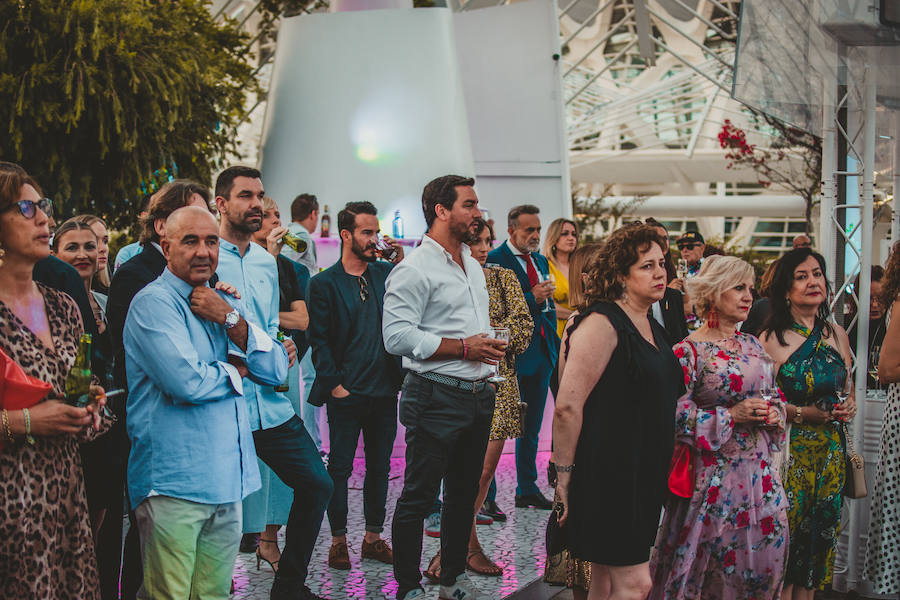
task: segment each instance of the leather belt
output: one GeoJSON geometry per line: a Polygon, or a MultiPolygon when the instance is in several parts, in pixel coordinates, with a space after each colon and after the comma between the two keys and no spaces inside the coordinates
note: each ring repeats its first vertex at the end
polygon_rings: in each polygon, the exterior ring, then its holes
{"type": "Polygon", "coordinates": [[[485,379],[471,381],[457,378],[437,373],[431,372],[420,373],[416,372],[415,374],[420,377],[434,382],[467,392],[476,393],[482,392],[489,382],[485,379]]]}

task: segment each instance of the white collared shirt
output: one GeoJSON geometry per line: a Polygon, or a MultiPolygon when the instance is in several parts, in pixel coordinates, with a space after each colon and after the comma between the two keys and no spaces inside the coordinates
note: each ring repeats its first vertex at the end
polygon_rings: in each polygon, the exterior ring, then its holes
{"type": "Polygon", "coordinates": [[[524,259],[524,254],[531,254],[529,253],[524,253],[517,248],[512,244],[511,240],[508,239],[506,242],[508,248],[516,258],[520,264],[520,265],[527,275],[527,262],[525,258],[524,259]]]}
{"type": "Polygon", "coordinates": [[[383,313],[383,335],[385,347],[389,353],[403,356],[403,367],[416,372],[435,372],[466,380],[479,380],[493,374],[493,367],[479,362],[458,359],[444,360],[428,360],[437,350],[443,338],[459,339],[486,332],[490,328],[489,301],[484,273],[480,264],[472,257],[468,246],[462,245],[462,256],[465,272],[441,245],[426,234],[421,244],[393,269],[387,279],[383,313]]]}

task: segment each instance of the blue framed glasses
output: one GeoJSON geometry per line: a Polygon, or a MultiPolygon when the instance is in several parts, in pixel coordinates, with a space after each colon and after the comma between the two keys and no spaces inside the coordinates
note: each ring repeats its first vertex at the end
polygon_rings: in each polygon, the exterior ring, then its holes
{"type": "Polygon", "coordinates": [[[15,202],[19,210],[24,217],[28,219],[34,218],[38,208],[48,216],[52,216],[53,212],[51,199],[43,198],[35,202],[31,200],[22,200],[15,202]]]}

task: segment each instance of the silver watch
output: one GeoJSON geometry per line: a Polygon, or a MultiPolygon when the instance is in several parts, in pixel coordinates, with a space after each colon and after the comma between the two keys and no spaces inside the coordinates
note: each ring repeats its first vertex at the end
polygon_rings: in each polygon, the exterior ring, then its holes
{"type": "Polygon", "coordinates": [[[225,315],[225,319],[224,326],[226,330],[231,328],[238,324],[240,320],[241,316],[237,310],[233,310],[225,315]]]}

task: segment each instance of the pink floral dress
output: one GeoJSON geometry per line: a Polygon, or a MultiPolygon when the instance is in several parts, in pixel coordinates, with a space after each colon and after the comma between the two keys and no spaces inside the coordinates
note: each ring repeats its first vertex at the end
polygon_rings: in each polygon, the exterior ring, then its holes
{"type": "MultiPolygon", "coordinates": [[[[714,342],[684,340],[673,351],[683,367],[687,392],[676,404],[676,441],[691,445],[696,478],[692,498],[669,497],[651,563],[653,584],[649,599],[757,600],[780,598],[788,549],[787,502],[778,471],[771,456],[784,445],[784,430],[735,423],[728,409],[751,396],[759,396],[763,385],[772,385],[771,361],[756,337],[738,333],[734,337],[714,342]]],[[[775,402],[784,423],[784,402],[776,398],[775,402]]]]}

